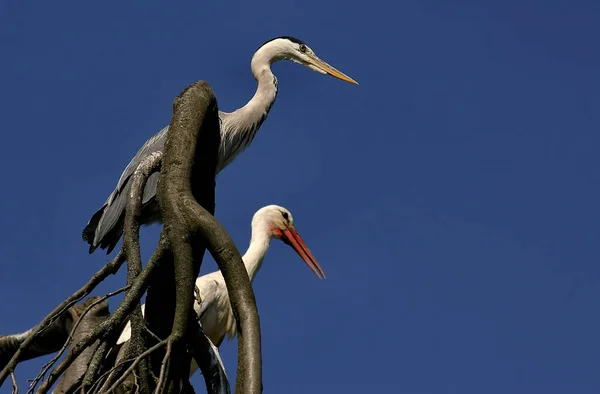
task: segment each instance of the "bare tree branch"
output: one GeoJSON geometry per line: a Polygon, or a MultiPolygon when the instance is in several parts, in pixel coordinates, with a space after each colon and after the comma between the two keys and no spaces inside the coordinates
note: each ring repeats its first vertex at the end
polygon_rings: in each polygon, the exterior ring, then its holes
{"type": "MultiPolygon", "coordinates": [[[[76,304],[63,313],[38,335],[27,350],[23,350],[20,357],[20,362],[52,353],[58,351],[68,336],[72,328],[74,322],[78,317],[80,304],[76,304]]],[[[4,368],[22,344],[30,335],[34,331],[35,327],[22,333],[0,336],[0,368],[4,368]]]]}
{"type": "Polygon", "coordinates": [[[135,369],[141,361],[154,352],[159,349],[166,345],[167,341],[163,340],[136,357],[131,365],[122,375],[104,394],[109,394],[115,391],[115,390],[120,384],[124,382],[135,369]]]}
{"type": "MultiPolygon", "coordinates": [[[[63,352],[64,348],[70,347],[94,328],[109,317],[108,298],[127,290],[123,288],[102,297],[92,297],[84,303],[85,309],[74,326],[63,348],[60,352],[48,365],[53,364],[60,356],[63,352]]],[[[55,394],[70,394],[74,392],[76,386],[83,376],[88,366],[90,359],[94,353],[95,347],[90,347],[85,350],[70,366],[62,376],[53,392],[55,394]]],[[[29,393],[35,388],[35,382],[30,385],[29,393]]],[[[41,375],[46,371],[42,371],[41,375]]]]}
{"type": "Polygon", "coordinates": [[[37,394],[46,394],[60,377],[60,390],[111,393],[124,390],[133,390],[146,394],[154,389],[156,393],[194,394],[189,381],[189,366],[192,355],[204,373],[209,393],[229,393],[229,385],[216,348],[203,333],[193,313],[194,285],[207,244],[223,274],[230,296],[234,316],[238,325],[238,370],[236,393],[260,393],[262,389],[262,374],[259,320],[252,288],[240,255],[227,232],[214,218],[215,177],[220,138],[217,102],[209,85],[204,82],[197,82],[186,88],[174,102],[169,134],[163,154],[152,155],[137,168],[133,175],[124,222],[123,248],[116,258],[95,274],[87,284],[70,297],[28,334],[0,374],[0,385],[14,369],[36,337],[55,322],[65,311],[92,291],[108,274],[116,272],[124,261],[128,261],[127,291],[124,298],[112,315],[92,327],[82,328],[86,318],[86,312],[78,316],[70,335],[60,341],[61,351],[33,382],[31,392],[41,379],[37,394]],[[148,176],[162,166],[158,186],[158,200],[165,228],[154,254],[143,269],[139,245],[139,233],[143,191],[148,176]],[[130,342],[122,348],[116,345],[117,336],[129,318],[131,325],[130,342]],[[140,307],[140,300],[148,289],[145,322],[140,307]],[[64,358],[50,371],[52,366],[61,356],[65,348],[69,349],[64,358]]]}
{"type": "MultiPolygon", "coordinates": [[[[109,316],[109,312],[107,299],[125,291],[129,288],[125,287],[101,297],[93,297],[87,300],[84,304],[86,308],[77,319],[65,341],[63,346],[57,354],[48,362],[43,366],[40,372],[30,385],[27,394],[32,393],[40,380],[43,379],[47,372],[62,355],[67,348],[71,343],[75,335],[87,332],[98,323],[104,320],[109,316]],[[85,319],[87,323],[83,329],[78,331],[79,326],[85,319]],[[87,314],[94,308],[94,313],[89,315],[87,314]]],[[[73,380],[80,379],[87,367],[88,361],[80,365],[72,365],[69,370],[71,374],[80,375],[76,378],[72,377],[73,380]]],[[[89,348],[87,351],[90,357],[93,349],[89,348]]],[[[85,352],[80,355],[80,358],[86,358],[85,352]]],[[[65,380],[67,376],[67,373],[63,378],[65,380]]]]}
{"type": "Polygon", "coordinates": [[[194,279],[197,275],[190,235],[201,235],[223,274],[229,293],[234,315],[239,326],[238,351],[238,372],[235,393],[262,393],[262,369],[259,319],[253,291],[239,252],[228,233],[209,212],[198,203],[193,194],[198,194],[205,182],[210,178],[213,182],[217,149],[211,149],[200,157],[196,148],[199,139],[196,133],[202,128],[204,132],[202,146],[217,147],[220,137],[218,133],[208,134],[213,130],[218,131],[213,122],[218,124],[218,111],[216,99],[209,85],[204,82],[197,82],[184,91],[175,101],[164,158],[158,190],[158,196],[163,215],[163,220],[175,262],[175,276],[177,296],[172,336],[175,343],[184,336],[190,319],[193,302],[194,279]],[[212,172],[192,173],[199,170],[212,172]],[[198,165],[198,160],[203,160],[202,165],[198,165]]]}
{"type": "Polygon", "coordinates": [[[15,375],[14,371],[13,370],[10,374],[12,383],[12,394],[18,394],[19,390],[15,375]]]}
{"type": "Polygon", "coordinates": [[[123,326],[125,321],[135,306],[137,301],[138,303],[147,287],[150,276],[156,268],[164,251],[164,247],[159,242],[159,246],[150,260],[128,292],[119,306],[111,316],[111,317],[100,324],[94,330],[79,341],[68,353],[62,361],[50,374],[36,392],[39,394],[45,394],[59,377],[83,351],[99,338],[112,341],[118,333],[117,330],[123,326]]]}
{"type": "MultiPolygon", "coordinates": [[[[142,270],[141,255],[139,241],[140,219],[142,208],[142,199],[144,188],[149,176],[160,168],[162,157],[162,152],[154,152],[142,161],[132,176],[130,194],[127,202],[124,229],[123,247],[128,263],[128,271],[127,282],[130,286],[137,278],[142,270]]],[[[124,358],[134,358],[146,351],[146,341],[144,340],[145,324],[141,309],[139,301],[130,317],[131,327],[131,337],[124,358]]],[[[138,362],[141,368],[139,375],[140,379],[140,390],[145,393],[151,391],[151,384],[148,373],[150,366],[149,360],[143,359],[138,362]]]]}
{"type": "Polygon", "coordinates": [[[164,393],[167,387],[168,382],[167,375],[167,370],[170,360],[172,352],[173,342],[170,338],[167,342],[167,348],[163,359],[161,365],[159,379],[156,387],[155,394],[160,394],[164,393]]]}
{"type": "Polygon", "coordinates": [[[108,275],[116,273],[124,261],[124,255],[120,251],[113,260],[93,275],[91,279],[81,288],[55,308],[49,315],[44,318],[40,324],[33,329],[27,338],[23,342],[7,364],[0,373],[0,385],[1,387],[7,377],[15,368],[18,362],[21,361],[22,354],[27,351],[37,337],[67,310],[94,290],[97,285],[105,279],[108,275]]]}

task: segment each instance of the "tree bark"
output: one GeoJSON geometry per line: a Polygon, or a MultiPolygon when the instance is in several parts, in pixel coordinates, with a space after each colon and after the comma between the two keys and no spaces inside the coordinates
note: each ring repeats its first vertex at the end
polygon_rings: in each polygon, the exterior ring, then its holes
{"type": "Polygon", "coordinates": [[[194,300],[194,281],[199,272],[200,260],[195,257],[194,249],[198,249],[198,241],[203,239],[224,276],[239,331],[238,338],[238,370],[235,393],[248,393],[257,394],[262,392],[262,371],[259,317],[252,288],[240,254],[228,233],[210,212],[214,212],[214,183],[220,134],[217,101],[209,85],[201,81],[190,86],[175,100],[173,115],[170,125],[158,188],[158,195],[165,228],[174,258],[176,293],[175,312],[171,336],[176,346],[186,335],[194,300]],[[212,189],[211,201],[204,200],[212,189]],[[200,206],[204,202],[207,209],[200,206]]]}
{"type": "Polygon", "coordinates": [[[61,349],[34,381],[31,391],[41,382],[36,393],[45,394],[59,378],[58,392],[69,393],[78,388],[100,390],[105,394],[120,392],[123,388],[148,393],[156,387],[158,392],[193,392],[189,379],[189,365],[192,355],[202,368],[210,391],[229,392],[229,386],[216,349],[203,334],[193,313],[195,279],[199,274],[202,258],[207,247],[223,273],[238,328],[238,367],[236,393],[262,393],[262,369],[259,319],[253,291],[239,252],[228,233],[214,217],[215,195],[215,175],[219,151],[220,135],[217,101],[209,85],[201,80],[186,88],[175,100],[169,133],[162,158],[151,157],[135,172],[131,195],[128,200],[124,232],[124,249],[109,263],[92,277],[88,283],[61,304],[36,327],[21,335],[0,338],[0,387],[9,374],[14,380],[14,369],[19,361],[61,349]],[[148,176],[158,165],[162,165],[158,185],[158,199],[165,228],[153,256],[142,270],[139,248],[139,233],[142,189],[148,176]],[[121,267],[126,257],[128,261],[128,282],[126,287],[85,303],[88,308],[72,306],[86,296],[102,281],[121,267]],[[118,360],[119,347],[115,345],[118,335],[128,319],[132,322],[132,335],[128,350],[124,348],[125,360],[118,360]],[[106,298],[126,290],[125,297],[112,315],[108,314],[106,298]],[[140,300],[148,289],[144,320],[139,309],[140,300]],[[140,340],[142,332],[148,332],[154,344],[140,340]],[[55,363],[66,348],[69,353],[54,367],[55,363]],[[136,376],[135,381],[126,378],[136,376]],[[145,373],[141,380],[139,372],[145,373]]]}

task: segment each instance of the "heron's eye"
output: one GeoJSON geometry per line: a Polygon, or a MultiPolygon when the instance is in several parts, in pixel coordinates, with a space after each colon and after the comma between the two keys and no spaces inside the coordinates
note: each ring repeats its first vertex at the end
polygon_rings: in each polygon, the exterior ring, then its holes
{"type": "Polygon", "coordinates": [[[289,216],[287,212],[282,212],[282,215],[285,220],[289,220],[289,216]]]}
{"type": "Polygon", "coordinates": [[[307,52],[307,46],[303,44],[302,43],[299,47],[300,52],[305,53],[307,52]]]}

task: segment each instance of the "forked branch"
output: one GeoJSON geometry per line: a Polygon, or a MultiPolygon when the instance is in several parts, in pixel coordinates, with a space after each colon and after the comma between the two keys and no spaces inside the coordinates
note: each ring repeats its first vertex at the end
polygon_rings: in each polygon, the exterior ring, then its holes
{"type": "Polygon", "coordinates": [[[240,254],[228,233],[206,208],[214,210],[214,193],[211,201],[197,201],[196,197],[210,181],[213,186],[220,138],[218,130],[218,111],[216,99],[209,85],[201,81],[190,86],[175,100],[158,190],[158,195],[163,215],[163,219],[175,261],[176,299],[175,315],[171,339],[175,344],[184,337],[190,320],[193,303],[194,280],[198,273],[199,265],[195,265],[192,240],[198,236],[203,239],[222,272],[228,289],[234,315],[239,326],[238,349],[238,366],[236,393],[249,393],[258,394],[262,392],[262,369],[259,319],[253,291],[240,254]]]}

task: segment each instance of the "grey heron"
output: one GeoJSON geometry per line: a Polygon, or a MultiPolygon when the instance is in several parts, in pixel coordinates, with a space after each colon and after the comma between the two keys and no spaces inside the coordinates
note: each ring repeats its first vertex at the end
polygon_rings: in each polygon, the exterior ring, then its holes
{"type": "MultiPolygon", "coordinates": [[[[254,95],[246,105],[232,112],[219,112],[221,135],[217,168],[217,173],[233,161],[237,155],[246,149],[253,140],[258,130],[266,118],[276,98],[278,89],[277,79],[271,71],[271,65],[278,60],[290,60],[317,72],[330,75],[347,82],[358,84],[357,82],[317,57],[313,50],[303,42],[293,37],[283,36],[267,41],[254,54],[251,61],[251,71],[257,83],[257,89],[254,95]]],[[[97,248],[106,249],[107,255],[113,250],[122,235],[126,200],[130,186],[129,179],[139,165],[149,154],[163,151],[168,131],[168,125],[145,142],[129,163],[121,175],[115,188],[102,206],[91,218],[82,233],[82,237],[89,245],[89,254],[93,253],[97,248]]],[[[159,172],[150,175],[144,190],[142,200],[142,224],[146,225],[161,220],[156,197],[159,172]]]]}
{"type": "MultiPolygon", "coordinates": [[[[253,217],[251,227],[251,238],[249,246],[242,258],[251,282],[253,281],[261,266],[272,239],[279,239],[293,248],[315,274],[321,279],[325,278],[324,272],[296,230],[291,212],[283,207],[275,205],[269,205],[258,210],[253,217]]],[[[194,305],[195,312],[199,318],[204,331],[208,338],[218,347],[226,336],[230,339],[236,335],[236,325],[224,279],[220,271],[216,271],[196,278],[196,286],[201,304],[196,301],[194,305]]],[[[121,344],[129,340],[131,333],[131,326],[129,321],[118,339],[117,344],[121,344]]],[[[194,373],[198,367],[194,361],[190,373],[194,373]]],[[[143,311],[145,305],[141,305],[143,311]]]]}

